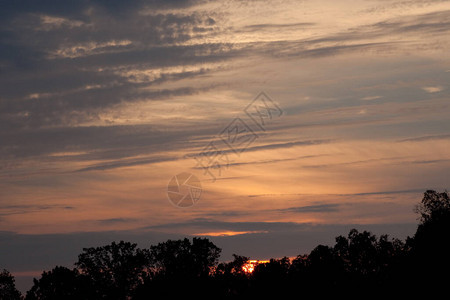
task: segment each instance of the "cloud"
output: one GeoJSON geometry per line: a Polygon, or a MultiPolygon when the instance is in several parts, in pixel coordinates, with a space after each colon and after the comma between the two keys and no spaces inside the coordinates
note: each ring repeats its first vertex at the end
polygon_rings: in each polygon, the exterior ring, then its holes
{"type": "Polygon", "coordinates": [[[362,98],[361,99],[361,100],[368,101],[377,100],[375,99],[379,99],[382,97],[380,96],[367,96],[362,98]]]}
{"type": "Polygon", "coordinates": [[[411,162],[411,163],[416,164],[436,164],[436,163],[440,164],[445,162],[449,162],[450,160],[450,159],[436,159],[432,160],[420,160],[411,162]]]}
{"type": "Polygon", "coordinates": [[[279,209],[278,211],[280,212],[293,213],[320,213],[335,212],[339,211],[340,204],[336,204],[332,203],[333,204],[323,204],[304,206],[295,207],[291,207],[283,209],[279,209]]]}
{"type": "MultiPolygon", "coordinates": [[[[386,191],[370,192],[360,193],[350,194],[353,195],[357,196],[376,195],[388,195],[395,194],[416,193],[422,193],[427,189],[422,188],[420,189],[412,189],[404,190],[386,191]]],[[[348,194],[343,194],[346,195],[348,194]]]]}
{"type": "Polygon", "coordinates": [[[449,139],[450,138],[450,134],[445,134],[441,135],[433,135],[417,137],[409,138],[400,140],[397,142],[419,142],[428,141],[445,139],[449,139]]]}
{"type": "Polygon", "coordinates": [[[229,53],[223,44],[179,45],[180,42],[186,41],[198,35],[201,29],[211,29],[214,24],[214,19],[207,15],[197,13],[185,14],[161,13],[149,16],[139,15],[141,7],[169,7],[194,5],[195,1],[175,1],[168,5],[159,1],[148,2],[134,1],[135,6],[100,2],[81,2],[77,5],[64,5],[50,1],[39,6],[8,5],[2,12],[10,17],[2,19],[1,36],[0,65],[5,72],[0,73],[0,78],[4,83],[0,89],[2,96],[0,103],[0,122],[3,128],[18,129],[28,126],[35,128],[47,126],[70,126],[97,119],[99,110],[111,107],[119,103],[166,98],[181,95],[193,94],[198,87],[159,88],[143,91],[144,87],[201,75],[207,73],[206,68],[187,72],[183,71],[183,65],[219,61],[224,60],[229,53]],[[135,82],[131,80],[134,75],[129,75],[144,69],[156,69],[167,66],[180,67],[178,72],[160,70],[156,78],[135,82]],[[36,71],[41,72],[36,76],[36,71]]]}
{"type": "Polygon", "coordinates": [[[267,233],[267,231],[217,231],[219,232],[214,232],[196,233],[192,235],[197,236],[219,237],[229,236],[244,235],[250,234],[267,233]]]}
{"type": "Polygon", "coordinates": [[[248,32],[256,31],[258,32],[268,30],[288,30],[298,28],[296,27],[303,28],[308,27],[316,25],[316,23],[310,22],[298,22],[296,23],[279,24],[271,23],[256,24],[248,25],[244,26],[242,29],[238,29],[238,31],[248,32]]]}
{"type": "Polygon", "coordinates": [[[327,139],[323,139],[321,140],[307,140],[291,142],[283,143],[278,143],[259,146],[255,146],[246,148],[245,151],[249,151],[247,152],[254,151],[265,150],[274,149],[285,148],[289,148],[297,146],[309,146],[314,145],[327,144],[332,142],[332,140],[327,139]]]}
{"type": "Polygon", "coordinates": [[[251,165],[267,164],[271,164],[281,162],[289,161],[293,161],[301,159],[318,158],[316,157],[328,156],[326,155],[309,155],[305,156],[302,156],[291,158],[278,159],[274,159],[259,161],[244,162],[228,163],[227,165],[228,167],[232,166],[251,165]]]}
{"type": "Polygon", "coordinates": [[[72,46],[71,47],[59,48],[49,55],[55,58],[59,57],[64,58],[73,58],[104,53],[107,52],[123,51],[133,43],[129,40],[112,40],[100,43],[94,42],[89,42],[72,46]]]}
{"type": "Polygon", "coordinates": [[[96,221],[99,223],[103,225],[114,225],[118,223],[131,223],[136,221],[138,219],[130,218],[111,218],[109,219],[103,219],[96,221]]]}
{"type": "Polygon", "coordinates": [[[444,88],[440,86],[434,86],[436,87],[429,86],[431,87],[422,87],[423,90],[429,93],[434,93],[441,92],[444,88]]]}
{"type": "Polygon", "coordinates": [[[404,159],[404,157],[397,157],[376,158],[371,159],[354,161],[346,162],[334,163],[324,164],[306,165],[302,167],[307,168],[325,168],[339,166],[353,165],[362,164],[372,163],[376,162],[378,163],[382,162],[395,161],[404,159]]]}
{"type": "MultiPolygon", "coordinates": [[[[379,195],[404,194],[412,193],[414,194],[419,193],[423,193],[428,188],[417,188],[413,189],[402,190],[382,191],[369,192],[355,193],[342,193],[336,194],[330,193],[324,195],[331,196],[358,196],[379,195]]],[[[266,197],[283,196],[287,195],[294,196],[313,196],[316,194],[303,194],[297,193],[299,194],[259,194],[249,195],[246,197],[266,197]]]]}
{"type": "Polygon", "coordinates": [[[74,172],[100,171],[113,169],[118,168],[133,166],[149,164],[160,162],[169,161],[173,161],[179,159],[179,157],[154,157],[152,158],[140,159],[122,160],[104,163],[92,165],[77,170],[74,172]]]}
{"type": "Polygon", "coordinates": [[[76,207],[69,205],[44,204],[21,205],[17,204],[12,204],[14,205],[4,205],[0,207],[0,216],[6,216],[26,214],[34,212],[38,212],[50,210],[56,211],[61,210],[72,210],[76,207]]]}
{"type": "Polygon", "coordinates": [[[100,126],[49,128],[22,130],[18,132],[8,132],[0,130],[0,138],[9,142],[0,146],[1,158],[5,160],[38,157],[44,157],[51,161],[87,161],[93,169],[109,168],[117,166],[138,164],[156,161],[165,161],[179,158],[159,154],[152,158],[148,156],[170,148],[174,151],[184,149],[188,146],[202,146],[201,142],[193,140],[196,136],[211,135],[215,133],[215,128],[192,128],[188,130],[173,130],[169,132],[165,132],[150,125],[122,125],[100,126]],[[63,157],[52,156],[53,153],[75,152],[80,154],[63,157]],[[90,163],[94,160],[102,160],[107,162],[95,164],[90,163]],[[130,158],[121,162],[115,160],[130,158]]]}
{"type": "Polygon", "coordinates": [[[2,14],[3,17],[13,17],[25,13],[37,13],[55,15],[62,17],[80,17],[86,15],[86,10],[93,9],[100,10],[114,16],[121,16],[141,11],[145,9],[156,9],[163,10],[177,8],[184,8],[196,5],[205,2],[204,0],[171,0],[173,1],[155,0],[148,1],[142,0],[131,0],[126,3],[119,0],[108,0],[79,1],[72,3],[62,3],[56,0],[46,0],[39,3],[31,0],[27,0],[20,3],[11,3],[3,5],[2,14]]]}
{"type": "MultiPolygon", "coordinates": [[[[149,15],[138,14],[142,8],[168,8],[194,6],[203,2],[189,1],[178,1],[167,4],[157,1],[147,4],[141,1],[135,1],[135,6],[99,2],[62,5],[50,1],[41,7],[31,4],[27,7],[20,5],[7,7],[3,13],[12,15],[2,21],[8,30],[2,33],[10,37],[3,40],[0,59],[7,67],[7,76],[0,76],[3,83],[1,90],[2,95],[0,121],[2,128],[12,128],[73,125],[98,119],[99,111],[121,103],[157,99],[166,99],[178,95],[191,95],[205,90],[188,86],[166,89],[143,89],[143,87],[156,86],[186,78],[194,78],[208,74],[218,69],[199,69],[187,72],[182,71],[187,64],[194,66],[200,63],[228,62],[239,57],[260,54],[270,57],[318,57],[358,51],[388,49],[399,46],[402,42],[378,42],[379,37],[408,30],[429,32],[429,26],[440,27],[443,32],[447,27],[445,21],[449,12],[424,14],[414,18],[407,17],[395,18],[388,21],[357,27],[352,30],[310,39],[285,40],[269,42],[244,42],[238,47],[232,42],[197,43],[190,45],[183,43],[198,38],[200,29],[221,30],[214,20],[215,16],[204,12],[175,13],[164,11],[149,15]],[[45,24],[49,33],[43,33],[38,40],[34,31],[45,24]],[[181,68],[175,73],[156,69],[169,66],[181,68]],[[33,70],[43,70],[39,76],[35,76],[33,70]],[[33,16],[31,18],[19,18],[20,14],[33,16]],[[10,62],[17,62],[16,68],[10,62]],[[93,11],[88,14],[89,7],[93,11]]],[[[302,26],[311,26],[311,22],[290,23],[261,23],[246,25],[242,28],[257,30],[272,28],[289,31],[302,26]]],[[[214,88],[221,85],[216,83],[205,88],[214,88]]]]}
{"type": "MultiPolygon", "coordinates": [[[[322,140],[307,140],[291,142],[279,143],[275,143],[257,146],[253,146],[244,148],[238,148],[234,150],[221,150],[222,153],[233,153],[234,151],[241,152],[246,151],[244,152],[249,152],[267,150],[290,148],[300,146],[311,146],[316,145],[327,144],[333,141],[329,139],[324,139],[322,140]]],[[[275,161],[273,160],[268,160],[270,161],[252,162],[251,164],[255,164],[270,163],[275,161]]],[[[193,154],[187,154],[186,157],[194,157],[200,155],[197,153],[193,154]]],[[[250,164],[251,163],[231,163],[230,165],[250,164]]],[[[302,158],[309,158],[312,156],[307,156],[305,157],[299,157],[302,158]]],[[[204,150],[207,151],[208,149],[204,150]]]]}
{"type": "MultiPolygon", "coordinates": [[[[418,40],[417,35],[426,36],[446,36],[450,28],[448,18],[450,14],[450,10],[421,14],[413,16],[402,16],[388,19],[384,21],[360,25],[341,32],[325,35],[315,38],[292,41],[275,42],[266,45],[275,55],[278,53],[284,55],[306,57],[317,57],[356,52],[380,51],[388,53],[395,49],[398,51],[407,51],[412,49],[423,50],[433,46],[432,44],[424,44],[421,46],[423,38],[418,40]],[[391,36],[397,36],[400,38],[395,41],[389,41],[391,36]],[[412,40],[403,39],[406,35],[411,36],[412,40]],[[277,50],[278,47],[289,50],[277,50]]],[[[436,47],[442,47],[437,43],[436,47]]]]}
{"type": "Polygon", "coordinates": [[[296,228],[297,229],[303,229],[307,228],[312,224],[306,224],[291,222],[231,222],[219,221],[211,219],[205,218],[199,218],[188,221],[177,223],[170,223],[157,225],[153,225],[145,228],[152,230],[170,230],[184,228],[199,228],[211,230],[212,229],[226,231],[267,231],[271,232],[296,228]]]}

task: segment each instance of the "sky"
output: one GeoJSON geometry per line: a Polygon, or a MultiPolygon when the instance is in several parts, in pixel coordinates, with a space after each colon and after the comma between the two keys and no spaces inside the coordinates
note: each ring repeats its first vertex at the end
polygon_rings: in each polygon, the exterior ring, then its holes
{"type": "MultiPolygon", "coordinates": [[[[207,237],[223,250],[221,260],[230,260],[233,253],[259,259],[305,254],[319,244],[333,244],[336,235],[346,235],[352,227],[403,239],[414,234],[418,221],[413,209],[427,189],[442,191],[448,188],[450,157],[450,58],[450,1],[428,0],[297,0],[209,1],[205,0],[147,1],[1,1],[0,6],[0,267],[12,271],[21,290],[27,290],[42,271],[61,265],[72,267],[83,247],[99,246],[123,239],[145,247],[171,239],[198,236],[207,237]],[[191,206],[173,203],[174,181],[188,174],[200,192],[191,206]]],[[[179,182],[181,194],[189,198],[193,189],[179,182]]]]}

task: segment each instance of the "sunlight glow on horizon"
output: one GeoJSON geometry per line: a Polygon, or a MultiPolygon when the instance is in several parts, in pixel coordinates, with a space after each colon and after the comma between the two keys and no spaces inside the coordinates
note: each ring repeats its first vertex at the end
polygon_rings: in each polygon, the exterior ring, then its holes
{"type": "Polygon", "coordinates": [[[242,270],[246,273],[250,274],[251,272],[252,274],[256,267],[256,266],[260,264],[265,264],[271,262],[268,260],[250,260],[242,266],[242,270]]]}

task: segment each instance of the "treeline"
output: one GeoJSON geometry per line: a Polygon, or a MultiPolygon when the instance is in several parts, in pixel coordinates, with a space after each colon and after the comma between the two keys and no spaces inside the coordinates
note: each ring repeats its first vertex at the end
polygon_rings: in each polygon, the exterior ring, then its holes
{"type": "Polygon", "coordinates": [[[363,296],[386,295],[396,291],[403,295],[441,290],[448,295],[447,288],[450,278],[450,200],[448,192],[440,193],[430,190],[425,192],[422,201],[415,207],[420,219],[416,234],[403,241],[383,235],[378,237],[366,231],[351,230],[347,236],[338,236],[333,246],[319,245],[308,254],[298,256],[292,260],[286,258],[272,259],[267,263],[257,265],[252,273],[244,273],[243,266],[249,261],[248,257],[234,255],[234,261],[219,263],[221,250],[207,239],[198,238],[168,241],[141,250],[134,244],[122,241],[101,247],[85,248],[78,258],[74,269],[58,266],[51,270],[43,272],[39,279],[34,279],[34,284],[23,298],[15,288],[13,276],[6,270],[0,273],[0,299],[174,299],[178,298],[249,299],[274,297],[278,299],[301,295],[330,296],[354,294],[363,296]]]}

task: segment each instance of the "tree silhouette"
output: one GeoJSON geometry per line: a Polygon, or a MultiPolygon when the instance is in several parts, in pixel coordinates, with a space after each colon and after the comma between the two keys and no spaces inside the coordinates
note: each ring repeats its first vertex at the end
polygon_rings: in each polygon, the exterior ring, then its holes
{"type": "Polygon", "coordinates": [[[272,259],[267,263],[257,264],[253,273],[253,277],[258,280],[265,281],[281,280],[285,280],[288,274],[290,267],[290,261],[288,257],[284,257],[280,259],[272,259]]]}
{"type": "Polygon", "coordinates": [[[306,254],[301,254],[303,255],[299,255],[294,259],[292,261],[289,270],[289,275],[292,277],[297,278],[301,278],[301,281],[306,275],[307,271],[308,259],[308,255],[306,254]]]}
{"type": "Polygon", "coordinates": [[[354,229],[349,232],[347,239],[341,236],[336,239],[338,247],[334,247],[337,254],[343,261],[347,272],[355,274],[357,276],[366,276],[376,270],[375,269],[377,251],[376,242],[376,237],[369,232],[365,231],[361,233],[354,229]]]}
{"type": "Polygon", "coordinates": [[[246,275],[243,269],[243,266],[249,261],[249,257],[242,256],[235,254],[233,254],[233,261],[225,263],[220,263],[217,267],[215,271],[215,275],[216,277],[225,278],[229,278],[230,276],[239,277],[245,277],[246,275]]]}
{"type": "Polygon", "coordinates": [[[424,196],[420,204],[417,205],[415,209],[416,213],[420,214],[420,220],[422,225],[429,223],[435,223],[439,222],[444,221],[449,218],[450,212],[450,197],[448,192],[439,193],[433,190],[427,190],[424,194],[424,196]]]}
{"type": "Polygon", "coordinates": [[[334,253],[333,248],[329,247],[330,246],[319,245],[311,251],[311,252],[308,256],[306,263],[309,279],[310,284],[314,284],[318,283],[329,286],[335,286],[336,282],[339,278],[337,275],[339,268],[339,264],[334,253]]]}
{"type": "Polygon", "coordinates": [[[21,293],[16,289],[14,277],[10,274],[10,272],[4,269],[0,272],[0,299],[11,300],[17,300],[21,299],[21,293]]]}
{"type": "Polygon", "coordinates": [[[424,193],[423,201],[416,207],[416,211],[420,216],[420,223],[414,236],[409,242],[411,249],[411,264],[415,267],[411,272],[414,276],[413,280],[416,281],[420,280],[420,285],[440,287],[445,286],[450,278],[448,271],[450,268],[450,199],[448,192],[439,193],[435,191],[429,190],[424,193]]]}
{"type": "Polygon", "coordinates": [[[249,292],[249,275],[244,272],[243,267],[249,260],[249,257],[233,254],[233,260],[229,262],[225,262],[219,263],[214,273],[213,277],[215,281],[216,285],[216,293],[226,298],[234,298],[238,296],[245,297],[249,292]]]}
{"type": "Polygon", "coordinates": [[[197,238],[193,238],[192,243],[186,238],[182,240],[171,240],[151,246],[149,250],[150,271],[151,275],[145,281],[136,291],[134,295],[134,299],[148,299],[149,295],[159,298],[185,298],[189,296],[202,297],[210,297],[214,287],[211,281],[210,275],[217,263],[221,250],[207,239],[197,238]]]}
{"type": "MultiPolygon", "coordinates": [[[[221,250],[206,238],[198,238],[166,241],[142,250],[137,248],[136,244],[120,242],[101,247],[83,249],[73,270],[63,267],[56,267],[48,272],[44,272],[39,280],[34,279],[34,285],[27,294],[26,299],[109,299],[189,298],[204,299],[285,298],[294,295],[336,296],[347,295],[378,295],[383,296],[386,291],[397,291],[403,298],[416,292],[416,287],[426,290],[429,298],[432,291],[444,291],[450,279],[448,272],[450,268],[450,198],[448,192],[440,193],[430,190],[425,192],[422,200],[416,208],[420,221],[413,237],[407,237],[406,242],[383,235],[378,237],[367,231],[350,230],[346,236],[337,236],[333,246],[319,245],[308,254],[299,255],[292,261],[286,257],[279,259],[272,258],[268,263],[258,264],[252,273],[244,272],[243,265],[249,262],[249,257],[233,254],[233,261],[218,263],[221,250]]],[[[20,299],[20,295],[14,287],[14,279],[6,270],[0,273],[0,299],[20,299]]]]}
{"type": "Polygon", "coordinates": [[[118,299],[124,299],[131,296],[135,288],[142,283],[144,279],[147,275],[146,271],[148,267],[148,252],[137,248],[137,244],[133,244],[128,242],[121,241],[118,243],[113,242],[109,245],[101,247],[84,248],[83,253],[79,255],[78,261],[75,265],[80,269],[81,273],[89,278],[95,289],[95,293],[99,298],[118,299]]]}
{"type": "Polygon", "coordinates": [[[291,264],[289,258],[285,257],[279,259],[270,259],[270,261],[266,263],[257,264],[253,272],[252,277],[253,283],[252,281],[253,288],[258,293],[252,292],[262,298],[269,298],[267,297],[276,298],[280,297],[283,298],[287,298],[291,283],[288,276],[291,264]]]}
{"type": "Polygon", "coordinates": [[[92,294],[93,287],[90,282],[89,278],[80,274],[77,269],[69,269],[65,267],[57,266],[49,272],[43,272],[39,280],[33,279],[34,284],[31,289],[27,293],[25,300],[51,300],[66,299],[70,300],[81,299],[94,299],[95,295],[92,294]]]}
{"type": "Polygon", "coordinates": [[[152,270],[156,276],[173,279],[181,277],[184,278],[204,278],[208,276],[217,263],[220,255],[221,249],[217,247],[207,239],[197,238],[193,238],[192,244],[186,237],[185,239],[176,241],[170,240],[151,247],[149,253],[152,270]]]}
{"type": "Polygon", "coordinates": [[[411,242],[413,246],[415,254],[423,257],[427,255],[430,259],[439,257],[440,263],[448,262],[448,255],[450,248],[450,198],[448,192],[439,193],[429,190],[424,193],[423,201],[416,207],[416,211],[420,216],[420,223],[414,236],[411,242]]]}

